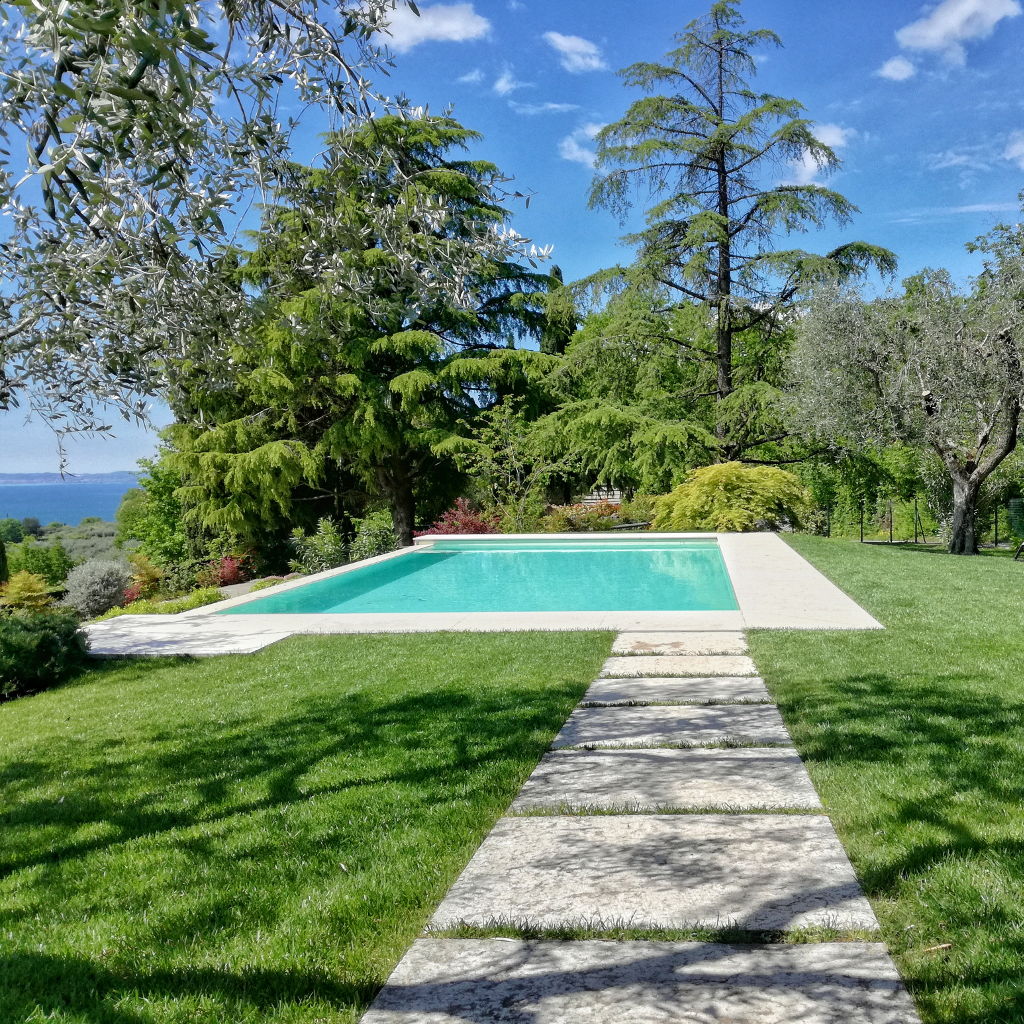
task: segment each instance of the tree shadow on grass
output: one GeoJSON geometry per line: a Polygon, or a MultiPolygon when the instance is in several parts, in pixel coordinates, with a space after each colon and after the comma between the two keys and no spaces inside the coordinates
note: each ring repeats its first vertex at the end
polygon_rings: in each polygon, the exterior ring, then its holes
{"type": "MultiPolygon", "coordinates": [[[[0,882],[7,878],[14,896],[0,905],[0,929],[17,930],[22,949],[0,957],[0,1004],[19,1008],[0,1019],[25,1020],[29,1009],[59,1007],[84,1019],[120,1024],[155,1019],[133,1009],[132,992],[178,999],[190,994],[243,1003],[259,994],[257,1007],[319,999],[344,1007],[364,1004],[379,983],[379,963],[415,934],[457,870],[531,769],[584,686],[566,681],[550,685],[441,685],[419,690],[325,689],[221,722],[180,720],[83,740],[76,751],[41,749],[36,755],[0,763],[4,843],[0,851],[0,882]],[[361,921],[345,906],[324,926],[337,942],[338,975],[297,970],[180,971],[158,968],[195,947],[197,959],[214,956],[224,942],[236,948],[224,963],[268,963],[259,943],[237,953],[239,937],[275,929],[289,935],[294,914],[332,914],[330,889],[351,879],[368,902],[361,921]],[[130,944],[155,951],[144,972],[109,967],[131,951],[122,942],[115,958],[92,961],[74,949],[47,957],[33,950],[36,922],[52,929],[55,911],[94,917],[101,931],[136,911],[145,923],[132,922],[130,944]],[[324,907],[298,912],[291,897],[323,890],[324,907]],[[355,947],[359,964],[349,970],[344,963],[348,948],[355,947]],[[401,892],[391,894],[388,881],[398,872],[401,892]],[[166,887],[183,888],[181,906],[166,887]]],[[[129,666],[143,680],[155,669],[129,666]]]]}

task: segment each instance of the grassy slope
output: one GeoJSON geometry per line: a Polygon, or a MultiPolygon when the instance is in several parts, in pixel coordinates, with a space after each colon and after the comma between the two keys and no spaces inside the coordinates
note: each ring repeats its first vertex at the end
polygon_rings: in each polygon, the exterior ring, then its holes
{"type": "Polygon", "coordinates": [[[1003,559],[972,558],[795,536],[791,544],[889,627],[884,633],[753,633],[752,649],[880,918],[885,936],[928,1022],[1003,1024],[1024,1019],[1024,565],[1003,559]]]}
{"type": "Polygon", "coordinates": [[[537,760],[609,650],[609,633],[294,638],[255,656],[191,662],[140,662],[98,667],[79,683],[0,707],[0,1022],[52,1021],[100,1024],[354,1021],[537,760]]]}

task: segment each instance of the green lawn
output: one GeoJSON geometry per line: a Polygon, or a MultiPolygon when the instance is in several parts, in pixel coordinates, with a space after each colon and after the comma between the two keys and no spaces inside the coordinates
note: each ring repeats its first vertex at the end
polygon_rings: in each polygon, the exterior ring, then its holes
{"type": "Polygon", "coordinates": [[[611,637],[607,632],[294,638],[254,656],[198,661],[154,661],[101,665],[76,684],[0,706],[0,1020],[101,1024],[355,1021],[478,844],[516,792],[608,653],[611,637]]]}
{"type": "Polygon", "coordinates": [[[881,920],[883,930],[927,1022],[955,1024],[1019,1024],[1024,1018],[1024,566],[1001,558],[970,558],[798,536],[790,543],[889,628],[882,633],[754,633],[751,647],[881,920]]]}

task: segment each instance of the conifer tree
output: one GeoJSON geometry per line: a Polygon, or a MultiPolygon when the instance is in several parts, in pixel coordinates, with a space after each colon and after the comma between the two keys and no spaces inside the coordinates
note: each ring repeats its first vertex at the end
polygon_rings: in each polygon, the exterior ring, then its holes
{"type": "Polygon", "coordinates": [[[782,44],[773,31],[746,29],[737,0],[717,0],[707,14],[690,22],[662,63],[636,62],[622,73],[627,85],[647,94],[598,134],[597,169],[590,203],[626,215],[639,195],[655,195],[658,201],[646,211],[647,227],[627,239],[637,246],[637,258],[629,268],[604,273],[597,283],[657,296],[664,311],[696,303],[710,326],[710,338],[673,338],[688,356],[713,368],[713,427],[723,459],[742,457],[763,440],[750,435],[749,420],[764,397],[757,378],[739,370],[745,356],[736,347],[743,335],[760,343],[777,336],[780,319],[806,283],[824,278],[846,279],[874,268],[888,273],[896,269],[893,253],[863,242],[849,242],[823,255],[777,245],[785,235],[851,219],[857,208],[842,195],[819,184],[779,183],[794,162],[810,160],[826,173],[840,163],[833,150],[818,138],[799,101],[754,91],[749,82],[756,72],[755,50],[782,44]]]}

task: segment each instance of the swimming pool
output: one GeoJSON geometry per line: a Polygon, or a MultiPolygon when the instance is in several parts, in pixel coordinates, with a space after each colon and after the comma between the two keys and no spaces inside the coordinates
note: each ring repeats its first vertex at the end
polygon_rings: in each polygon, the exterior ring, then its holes
{"type": "Polygon", "coordinates": [[[380,560],[225,609],[217,614],[270,614],[619,611],[731,611],[739,608],[716,540],[563,539],[544,541],[495,538],[486,540],[441,539],[417,545],[396,557],[380,560]]]}

